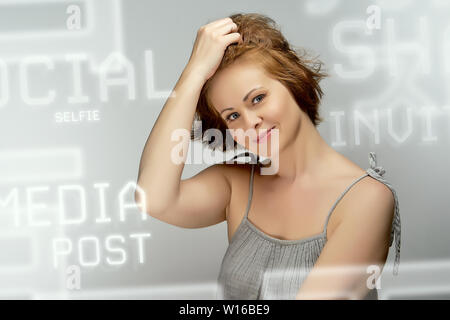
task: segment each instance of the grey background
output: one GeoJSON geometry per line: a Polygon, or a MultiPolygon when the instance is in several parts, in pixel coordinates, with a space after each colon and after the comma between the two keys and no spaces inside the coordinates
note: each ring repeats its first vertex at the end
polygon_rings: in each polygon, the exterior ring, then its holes
{"type": "MultiPolygon", "coordinates": [[[[0,54],[8,69],[9,100],[0,107],[0,198],[3,202],[14,187],[19,191],[20,213],[25,220],[26,188],[45,185],[50,189],[39,199],[47,202],[54,210],[43,210],[40,216],[56,222],[57,186],[76,183],[86,188],[88,219],[80,225],[14,226],[10,206],[0,206],[0,298],[136,298],[136,299],[195,298],[214,299],[214,284],[228,243],[226,222],[203,229],[183,229],[149,218],[141,221],[136,208],[125,222],[118,221],[118,193],[128,182],[136,181],[141,152],[152,127],[165,102],[164,92],[170,92],[188,60],[199,26],[238,12],[258,12],[272,17],[292,44],[303,47],[319,55],[332,76],[321,83],[325,94],[320,111],[325,120],[318,129],[329,144],[362,167],[369,168],[368,151],[376,151],[378,162],[386,171],[385,177],[397,189],[402,223],[400,276],[392,276],[393,245],[384,271],[380,299],[448,298],[450,295],[449,228],[447,183],[449,172],[449,108],[450,44],[449,1],[105,1],[105,0],[69,2],[68,1],[0,1],[0,54]],[[128,240],[123,246],[128,256],[127,263],[113,267],[104,262],[109,253],[102,247],[100,265],[81,268],[81,290],[68,290],[66,268],[52,268],[52,239],[63,235],[73,242],[73,253],[64,259],[65,266],[79,265],[76,246],[81,236],[96,236],[102,245],[108,235],[119,234],[128,240]],[[368,35],[359,28],[339,34],[346,49],[364,46],[374,53],[374,73],[361,78],[345,78],[335,70],[340,63],[345,70],[364,69],[369,63],[338,48],[332,40],[336,26],[349,21],[367,21],[366,8],[373,3],[381,9],[381,28],[368,35]],[[122,52],[134,67],[136,99],[130,99],[124,87],[110,87],[108,101],[101,101],[98,67],[111,52],[122,52]],[[43,172],[49,172],[61,162],[32,162],[37,150],[72,148],[78,152],[82,169],[79,174],[71,176],[70,172],[58,179],[45,173],[37,178],[26,173],[38,171],[42,163],[50,164],[43,172]],[[51,71],[38,66],[29,72],[30,94],[44,95],[50,87],[56,91],[55,101],[39,106],[30,106],[20,97],[19,65],[26,56],[44,55],[54,62],[55,68],[51,71]],[[67,99],[72,93],[71,65],[64,60],[64,54],[86,53],[92,64],[82,64],[82,91],[89,97],[89,103],[69,103],[67,99]],[[363,124],[360,129],[360,144],[355,141],[354,112],[356,110],[370,118],[375,109],[380,117],[380,141],[363,124]],[[101,120],[96,122],[56,123],[54,117],[57,112],[100,110],[101,120]],[[82,27],[90,32],[78,35],[67,31],[65,10],[70,3],[81,7],[82,27]],[[94,223],[100,207],[93,183],[109,182],[105,204],[112,221],[104,224],[94,223]],[[426,17],[426,34],[422,49],[428,54],[429,72],[420,73],[418,54],[407,43],[420,43],[420,17],[426,17]],[[145,263],[137,263],[135,246],[129,241],[129,234],[147,232],[152,235],[145,243],[145,263]],[[393,130],[400,135],[411,125],[411,135],[399,143],[389,134],[387,109],[393,109],[393,130]],[[334,112],[345,111],[341,124],[345,146],[337,144],[334,112]],[[388,51],[388,19],[394,22],[394,45],[403,44],[398,53],[388,51]],[[154,78],[155,91],[163,92],[161,98],[147,98],[146,76],[154,78]],[[153,51],[153,74],[146,74],[144,54],[147,49],[153,51]],[[398,57],[399,74],[390,75],[389,58],[398,57]],[[16,151],[24,151],[30,156],[22,161],[12,160],[7,156],[16,151]],[[435,108],[429,123],[420,108],[435,108]],[[411,123],[407,121],[407,110],[410,107],[411,123]],[[427,139],[428,128],[434,138],[427,139]]],[[[208,166],[187,164],[183,172],[183,179],[194,175],[208,166]]],[[[77,215],[78,206],[77,198],[67,200],[71,214],[77,215]]],[[[92,252],[86,248],[85,254],[90,257],[92,252]]]]}

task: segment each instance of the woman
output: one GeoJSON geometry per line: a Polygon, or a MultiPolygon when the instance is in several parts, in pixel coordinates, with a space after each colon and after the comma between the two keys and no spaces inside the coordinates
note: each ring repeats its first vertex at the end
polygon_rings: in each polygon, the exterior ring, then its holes
{"type": "MultiPolygon", "coordinates": [[[[326,74],[320,71],[321,63],[300,55],[291,48],[271,18],[258,14],[237,14],[212,22],[200,28],[188,63],[153,127],[141,157],[138,184],[146,193],[136,192],[136,202],[146,201],[146,210],[151,216],[170,224],[186,228],[201,228],[228,221],[229,246],[223,260],[219,276],[220,297],[226,299],[377,299],[378,281],[395,233],[396,239],[396,262],[398,267],[400,248],[400,218],[395,190],[382,177],[384,170],[376,165],[375,153],[370,153],[370,169],[364,170],[326,144],[315,127],[323,120],[319,117],[318,108],[322,92],[318,83],[326,74]],[[202,121],[202,133],[212,128],[224,133],[223,137],[232,136],[232,144],[215,140],[214,144],[224,152],[238,145],[250,151],[253,163],[235,164],[214,164],[188,180],[180,180],[184,164],[174,161],[178,142],[171,139],[172,133],[179,128],[191,129],[195,115],[202,121]],[[261,155],[280,162],[274,175],[262,175],[261,155]],[[255,139],[248,139],[239,130],[253,132],[255,139]]],[[[182,150],[185,158],[190,139],[185,139],[182,150]]]]}

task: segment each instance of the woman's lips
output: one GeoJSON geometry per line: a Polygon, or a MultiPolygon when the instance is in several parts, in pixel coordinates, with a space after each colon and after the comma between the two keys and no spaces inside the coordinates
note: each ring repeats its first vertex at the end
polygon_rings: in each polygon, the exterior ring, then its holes
{"type": "Polygon", "coordinates": [[[264,141],[270,136],[271,132],[272,129],[276,127],[275,126],[271,128],[265,133],[264,133],[255,140],[253,141],[259,143],[264,141]]]}

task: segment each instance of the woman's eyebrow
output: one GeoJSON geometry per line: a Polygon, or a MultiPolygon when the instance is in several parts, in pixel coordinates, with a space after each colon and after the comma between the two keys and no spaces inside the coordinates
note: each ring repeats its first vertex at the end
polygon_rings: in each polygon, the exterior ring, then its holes
{"type": "Polygon", "coordinates": [[[254,91],[262,87],[263,86],[260,86],[252,89],[244,96],[243,101],[244,102],[245,102],[250,94],[254,91]]]}
{"type": "MultiPolygon", "coordinates": [[[[244,96],[243,101],[244,103],[247,100],[249,95],[254,91],[263,87],[261,86],[257,87],[256,87],[252,89],[244,96]]],[[[221,114],[225,111],[233,109],[232,107],[228,107],[230,108],[226,108],[219,113],[221,114]]]]}
{"type": "Polygon", "coordinates": [[[221,114],[226,111],[229,110],[234,109],[231,107],[227,108],[226,108],[219,113],[221,114]]]}

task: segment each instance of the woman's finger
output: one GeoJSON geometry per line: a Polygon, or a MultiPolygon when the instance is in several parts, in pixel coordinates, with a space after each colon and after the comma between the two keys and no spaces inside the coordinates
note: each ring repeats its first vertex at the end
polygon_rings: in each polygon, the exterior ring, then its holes
{"type": "Polygon", "coordinates": [[[219,27],[228,23],[232,23],[233,22],[231,18],[227,17],[221,19],[213,21],[212,22],[205,25],[205,27],[215,28],[219,27]]]}
{"type": "Polygon", "coordinates": [[[239,42],[240,43],[242,38],[241,37],[240,33],[231,33],[224,36],[225,41],[227,44],[228,45],[235,42],[239,42]]]}
{"type": "Polygon", "coordinates": [[[238,29],[237,25],[234,23],[229,23],[231,24],[226,24],[217,29],[217,32],[222,35],[228,34],[228,33],[237,31],[238,29]]]}

